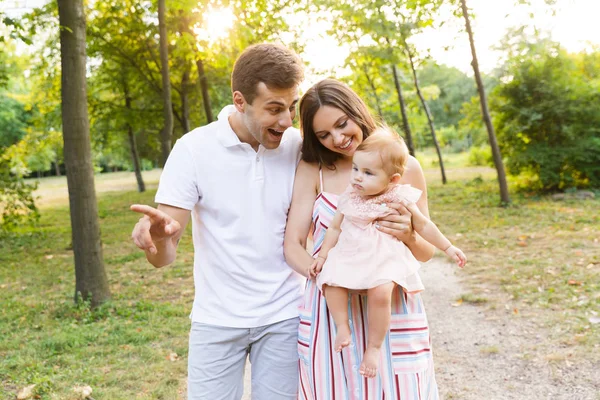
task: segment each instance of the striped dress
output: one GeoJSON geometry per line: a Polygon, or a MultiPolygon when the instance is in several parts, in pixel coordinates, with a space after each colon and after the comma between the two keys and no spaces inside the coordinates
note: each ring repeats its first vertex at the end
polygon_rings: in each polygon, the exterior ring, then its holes
{"type": "MultiPolygon", "coordinates": [[[[352,341],[350,345],[337,354],[333,349],[335,334],[335,324],[327,309],[325,299],[313,280],[308,280],[300,310],[300,323],[298,342],[300,369],[299,400],[438,400],[438,391],[435,378],[427,317],[419,294],[405,294],[400,286],[393,292],[390,331],[382,346],[382,355],[377,378],[368,379],[359,374],[359,368],[367,341],[367,297],[356,294],[350,295],[348,304],[352,341]]],[[[318,254],[327,229],[335,213],[338,195],[322,191],[317,197],[313,211],[313,238],[314,246],[313,257],[318,254]]],[[[323,184],[321,175],[321,189],[323,184]]]]}

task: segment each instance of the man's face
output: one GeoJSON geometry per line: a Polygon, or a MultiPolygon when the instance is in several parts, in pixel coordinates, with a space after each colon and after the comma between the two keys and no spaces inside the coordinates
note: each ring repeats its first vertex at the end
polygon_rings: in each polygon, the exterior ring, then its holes
{"type": "Polygon", "coordinates": [[[246,140],[254,147],[260,144],[267,149],[274,149],[278,147],[281,141],[282,136],[285,130],[291,127],[296,114],[296,105],[299,99],[298,91],[297,87],[286,89],[269,89],[264,83],[260,82],[257,87],[257,94],[252,103],[253,104],[245,103],[242,118],[245,126],[249,134],[246,140]]]}

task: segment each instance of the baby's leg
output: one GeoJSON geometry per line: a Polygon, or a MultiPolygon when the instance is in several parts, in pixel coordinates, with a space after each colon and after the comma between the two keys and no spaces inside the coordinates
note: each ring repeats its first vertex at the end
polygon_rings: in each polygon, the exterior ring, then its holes
{"type": "Polygon", "coordinates": [[[323,286],[323,291],[329,311],[333,318],[335,323],[337,332],[334,345],[335,352],[340,352],[345,347],[349,345],[351,340],[351,333],[349,325],[348,308],[348,291],[346,288],[333,286],[323,286]]]}
{"type": "Polygon", "coordinates": [[[359,372],[366,377],[371,378],[376,376],[380,358],[380,350],[383,342],[389,330],[391,314],[391,302],[392,292],[396,284],[393,282],[389,282],[368,290],[368,339],[367,346],[359,372]]]}

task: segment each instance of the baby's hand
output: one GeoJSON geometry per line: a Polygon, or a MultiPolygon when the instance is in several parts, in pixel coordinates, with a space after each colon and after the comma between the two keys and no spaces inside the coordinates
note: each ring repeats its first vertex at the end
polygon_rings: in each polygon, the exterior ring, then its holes
{"type": "Polygon", "coordinates": [[[401,200],[401,204],[407,208],[412,215],[417,214],[420,212],[416,203],[410,202],[409,203],[406,199],[402,199],[404,200],[401,200]]]}
{"type": "Polygon", "coordinates": [[[463,268],[467,261],[467,259],[464,253],[458,248],[452,245],[447,249],[446,248],[445,253],[451,258],[455,261],[460,268],[463,268]]]}
{"type": "Polygon", "coordinates": [[[310,278],[314,278],[321,272],[323,265],[325,261],[325,258],[318,256],[313,262],[309,268],[308,274],[310,278]]]}

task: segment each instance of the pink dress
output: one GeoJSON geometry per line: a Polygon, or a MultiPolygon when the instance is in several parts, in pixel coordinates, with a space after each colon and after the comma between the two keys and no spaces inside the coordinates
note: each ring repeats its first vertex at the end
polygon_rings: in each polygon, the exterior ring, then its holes
{"type": "Polygon", "coordinates": [[[385,203],[399,203],[402,199],[412,203],[417,201],[421,195],[422,191],[409,185],[397,185],[381,195],[367,199],[360,196],[351,186],[340,196],[338,209],[344,216],[338,242],[329,252],[322,271],[317,277],[317,283],[320,289],[322,285],[337,286],[357,290],[372,288],[388,282],[394,282],[400,286],[408,293],[417,293],[424,289],[418,271],[420,264],[406,245],[390,235],[383,233],[375,227],[374,221],[392,213],[393,209],[386,207],[385,203]]]}

